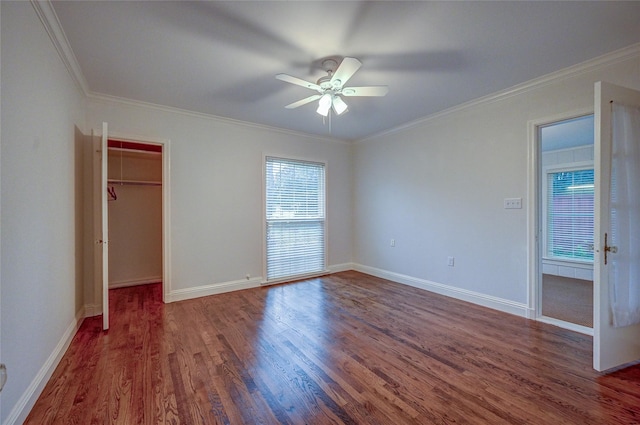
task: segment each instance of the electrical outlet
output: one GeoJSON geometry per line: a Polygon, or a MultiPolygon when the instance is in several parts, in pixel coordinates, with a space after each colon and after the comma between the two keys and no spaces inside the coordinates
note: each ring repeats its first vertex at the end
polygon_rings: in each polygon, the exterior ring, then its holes
{"type": "Polygon", "coordinates": [[[391,239],[390,244],[391,247],[395,247],[395,239],[391,239]]]}
{"type": "Polygon", "coordinates": [[[521,209],[522,207],[522,198],[505,198],[504,201],[504,209],[521,209]]]}
{"type": "Polygon", "coordinates": [[[449,266],[453,267],[454,265],[455,258],[453,256],[449,256],[447,260],[447,262],[448,266],[449,266]]]}

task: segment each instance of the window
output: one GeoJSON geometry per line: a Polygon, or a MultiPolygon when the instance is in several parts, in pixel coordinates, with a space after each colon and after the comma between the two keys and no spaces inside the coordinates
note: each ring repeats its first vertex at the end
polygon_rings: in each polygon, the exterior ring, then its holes
{"type": "Polygon", "coordinates": [[[271,280],[294,276],[320,272],[325,269],[325,168],[324,164],[271,157],[267,157],[265,170],[266,212],[266,266],[267,280],[271,280]]]}
{"type": "Polygon", "coordinates": [[[588,261],[593,261],[594,221],[594,169],[565,170],[561,171],[557,170],[547,173],[546,226],[546,254],[548,258],[588,261]]]}

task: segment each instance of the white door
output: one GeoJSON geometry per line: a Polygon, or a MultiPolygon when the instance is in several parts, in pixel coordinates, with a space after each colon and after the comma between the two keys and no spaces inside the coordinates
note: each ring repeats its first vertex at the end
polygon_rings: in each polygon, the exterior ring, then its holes
{"type": "MultiPolygon", "coordinates": [[[[615,249],[607,250],[612,232],[610,216],[612,137],[612,110],[611,101],[630,106],[640,107],[640,92],[598,81],[595,86],[595,159],[594,163],[595,173],[595,211],[594,236],[596,251],[594,257],[594,315],[593,362],[595,370],[602,371],[632,362],[640,358],[640,324],[617,328],[612,326],[612,310],[610,301],[609,276],[612,256],[616,256],[615,249]],[[610,238],[605,242],[605,234],[610,238]]],[[[620,232],[628,232],[631,230],[620,228],[620,232]]]]}
{"type": "Polygon", "coordinates": [[[108,243],[108,194],[107,190],[108,176],[108,148],[107,123],[103,122],[102,126],[101,147],[101,168],[100,172],[101,182],[101,236],[102,258],[102,300],[103,322],[103,330],[109,329],[109,290],[108,243]]]}

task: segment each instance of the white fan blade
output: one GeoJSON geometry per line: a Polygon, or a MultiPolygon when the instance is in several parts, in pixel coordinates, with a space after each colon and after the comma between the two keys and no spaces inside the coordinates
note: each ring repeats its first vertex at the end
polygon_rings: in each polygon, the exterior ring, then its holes
{"type": "Polygon", "coordinates": [[[384,96],[388,93],[388,86],[368,86],[364,87],[350,87],[342,89],[342,95],[347,96],[373,96],[377,97],[384,96]]]}
{"type": "Polygon", "coordinates": [[[333,75],[331,79],[331,84],[335,87],[342,87],[355,73],[363,64],[357,59],[348,57],[345,57],[333,75]]]}
{"type": "Polygon", "coordinates": [[[285,74],[277,74],[276,79],[293,84],[308,88],[313,90],[322,91],[322,89],[316,84],[302,80],[302,79],[285,74]]]}
{"type": "Polygon", "coordinates": [[[306,98],[290,104],[286,106],[285,107],[285,108],[290,109],[296,108],[298,107],[314,101],[320,98],[322,96],[318,94],[319,95],[313,95],[306,98]]]}

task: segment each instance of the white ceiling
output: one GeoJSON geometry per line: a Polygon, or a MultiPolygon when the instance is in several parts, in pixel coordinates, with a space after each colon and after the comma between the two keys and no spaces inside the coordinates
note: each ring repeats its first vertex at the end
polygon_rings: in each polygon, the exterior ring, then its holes
{"type": "Polygon", "coordinates": [[[158,104],[265,125],[348,140],[360,139],[619,49],[640,42],[640,2],[442,2],[362,1],[233,1],[198,2],[182,1],[56,1],[52,3],[91,92],[158,104]],[[332,119],[331,131],[315,111],[315,102],[290,111],[283,106],[315,93],[308,89],[278,81],[273,76],[282,72],[314,82],[325,74],[318,65],[327,56],[356,57],[364,64],[347,85],[389,85],[389,94],[382,98],[346,98],[350,112],[332,119]]]}

